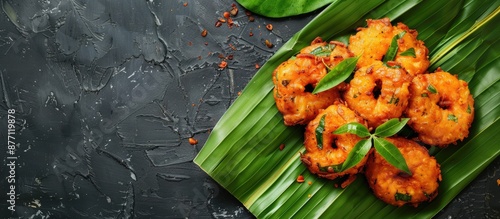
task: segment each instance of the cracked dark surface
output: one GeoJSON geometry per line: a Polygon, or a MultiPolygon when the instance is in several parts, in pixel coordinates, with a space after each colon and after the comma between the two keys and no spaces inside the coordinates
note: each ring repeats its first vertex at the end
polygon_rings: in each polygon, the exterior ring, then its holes
{"type": "MultiPolygon", "coordinates": [[[[250,23],[241,5],[231,28],[226,23],[216,28],[215,23],[224,11],[229,11],[234,1],[227,0],[209,1],[134,1],[130,0],[114,1],[55,0],[23,1],[3,0],[0,15],[0,74],[2,81],[0,112],[2,124],[6,124],[6,110],[16,108],[19,163],[17,169],[18,200],[15,214],[6,211],[5,194],[1,193],[1,216],[16,218],[251,218],[251,214],[232,196],[191,162],[206,140],[211,129],[256,72],[256,64],[261,65],[285,42],[315,16],[317,12],[302,16],[284,19],[271,19],[253,15],[256,21],[250,23]],[[190,145],[188,140],[191,136],[200,142],[196,145],[190,145]],[[229,65],[221,70],[218,66],[223,59],[229,65]],[[271,22],[275,28],[269,32],[264,26],[271,22]],[[270,40],[275,47],[267,48],[264,40],[270,40]],[[208,33],[205,38],[200,35],[205,28],[208,33]]],[[[500,158],[493,163],[440,213],[437,218],[500,218],[500,199],[496,179],[500,178],[500,158]]],[[[6,185],[3,179],[0,183],[2,190],[6,185]]],[[[5,133],[5,126],[0,126],[1,133],[5,133]]],[[[2,179],[6,172],[0,172],[2,179]]]]}

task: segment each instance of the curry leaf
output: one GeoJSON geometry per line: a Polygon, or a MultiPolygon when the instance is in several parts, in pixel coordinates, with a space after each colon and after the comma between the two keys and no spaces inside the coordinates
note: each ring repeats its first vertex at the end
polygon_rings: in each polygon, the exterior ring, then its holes
{"type": "Polygon", "coordinates": [[[393,37],[391,44],[383,59],[383,62],[386,63],[389,61],[393,61],[396,56],[398,49],[398,40],[403,37],[406,32],[404,31],[403,31],[393,37]]]}
{"type": "Polygon", "coordinates": [[[330,54],[334,49],[336,47],[335,44],[328,44],[325,46],[320,46],[311,51],[310,54],[312,54],[318,56],[329,56],[330,54]]]}
{"type": "Polygon", "coordinates": [[[334,169],[336,173],[337,172],[342,172],[357,165],[366,155],[370,150],[372,146],[372,137],[371,137],[367,139],[363,139],[357,142],[356,144],[348,155],[346,159],[342,165],[340,169],[334,169]]]}
{"type": "Polygon", "coordinates": [[[359,58],[359,56],[357,57],[353,57],[345,59],[337,65],[319,81],[312,93],[315,94],[332,88],[336,86],[346,80],[351,74],[355,68],[357,62],[359,58]]]}
{"type": "Polygon", "coordinates": [[[410,56],[414,58],[416,58],[415,50],[412,46],[412,48],[410,48],[404,51],[399,54],[401,56],[410,56]]]}
{"type": "Polygon", "coordinates": [[[405,193],[405,194],[397,192],[395,194],[395,201],[399,201],[400,200],[406,202],[407,202],[411,201],[412,197],[410,194],[405,193]]]}
{"type": "Polygon", "coordinates": [[[434,94],[438,93],[437,89],[431,84],[429,84],[427,88],[427,90],[434,94]]]}
{"type": "Polygon", "coordinates": [[[412,175],[411,171],[410,171],[404,158],[399,149],[390,142],[382,138],[374,137],[373,136],[375,150],[389,163],[395,167],[401,170],[410,175],[412,175]]]}
{"type": "Polygon", "coordinates": [[[316,139],[317,143],[317,147],[320,149],[323,149],[323,135],[325,123],[325,120],[326,114],[322,116],[316,129],[315,130],[316,139]]]}
{"type": "Polygon", "coordinates": [[[453,121],[457,123],[458,123],[458,119],[455,115],[451,114],[448,114],[447,118],[449,121],[453,121]]]}
{"type": "Polygon", "coordinates": [[[389,137],[396,134],[397,133],[404,127],[409,120],[409,118],[397,119],[399,118],[394,118],[389,120],[378,126],[375,130],[374,135],[378,136],[379,137],[389,137]]]}
{"type": "Polygon", "coordinates": [[[351,122],[353,123],[348,123],[343,125],[333,132],[335,134],[341,134],[348,133],[355,134],[358,136],[363,138],[366,137],[370,136],[369,130],[363,125],[359,123],[355,122],[351,122]]]}

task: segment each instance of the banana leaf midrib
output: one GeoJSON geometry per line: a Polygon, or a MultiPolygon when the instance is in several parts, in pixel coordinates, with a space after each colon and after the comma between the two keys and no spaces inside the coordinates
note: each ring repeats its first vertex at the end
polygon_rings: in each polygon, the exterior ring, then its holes
{"type": "Polygon", "coordinates": [[[448,53],[459,44],[463,41],[469,36],[478,31],[480,27],[484,25],[488,22],[490,21],[500,13],[500,7],[499,6],[493,13],[488,15],[485,19],[477,21],[474,25],[470,28],[456,40],[453,41],[446,46],[442,47],[430,60],[431,63],[435,63],[448,53]]]}

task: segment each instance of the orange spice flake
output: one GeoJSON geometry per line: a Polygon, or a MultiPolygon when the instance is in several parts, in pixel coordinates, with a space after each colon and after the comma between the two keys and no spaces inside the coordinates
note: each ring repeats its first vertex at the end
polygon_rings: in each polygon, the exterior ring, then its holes
{"type": "Polygon", "coordinates": [[[233,28],[232,27],[234,24],[233,20],[231,20],[233,19],[229,17],[227,20],[227,24],[229,28],[233,28]]]}
{"type": "Polygon", "coordinates": [[[194,138],[190,137],[188,140],[191,145],[196,145],[198,142],[199,141],[194,138]]]}
{"type": "Polygon", "coordinates": [[[237,49],[234,45],[230,43],[229,46],[232,50],[237,50],[237,49]]]}
{"type": "Polygon", "coordinates": [[[201,33],[202,38],[203,37],[206,37],[208,32],[207,31],[206,29],[203,29],[201,33]]]}
{"type": "Polygon", "coordinates": [[[227,62],[225,61],[221,61],[218,66],[220,69],[223,69],[227,67],[227,62]]]}
{"type": "Polygon", "coordinates": [[[273,25],[271,24],[267,24],[266,27],[267,30],[272,31],[273,29],[273,25]]]}
{"type": "Polygon", "coordinates": [[[269,48],[272,48],[274,46],[270,41],[266,39],[265,41],[265,45],[269,48]]]}
{"type": "Polygon", "coordinates": [[[299,175],[296,180],[298,183],[303,183],[305,181],[303,176],[301,175],[299,175]]]}

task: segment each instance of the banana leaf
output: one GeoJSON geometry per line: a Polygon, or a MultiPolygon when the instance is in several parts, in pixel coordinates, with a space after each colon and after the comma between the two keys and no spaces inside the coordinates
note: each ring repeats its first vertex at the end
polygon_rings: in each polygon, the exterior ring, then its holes
{"type": "Polygon", "coordinates": [[[235,0],[240,4],[248,10],[261,15],[268,17],[278,18],[291,16],[303,14],[313,11],[322,7],[330,3],[335,0],[296,0],[292,1],[288,0],[235,0]]]}
{"type": "Polygon", "coordinates": [[[226,112],[214,128],[202,149],[194,160],[203,170],[238,199],[258,218],[355,218],[406,218],[410,217],[431,218],[442,209],[489,164],[500,154],[500,136],[497,131],[500,125],[500,30],[497,26],[500,21],[500,1],[468,0],[377,0],[371,1],[355,0],[351,1],[335,1],[286,43],[263,65],[237,99],[226,112]],[[441,165],[442,177],[437,198],[429,203],[422,204],[418,207],[393,207],[382,202],[373,195],[362,174],[345,189],[335,187],[333,182],[311,175],[298,158],[303,151],[303,127],[286,127],[275,105],[272,93],[272,71],[282,62],[292,56],[318,36],[324,39],[346,41],[349,35],[355,33],[356,27],[365,26],[365,19],[389,17],[393,23],[404,22],[411,28],[418,30],[420,37],[430,49],[431,71],[439,67],[454,74],[467,81],[475,100],[475,118],[468,137],[463,141],[438,151],[434,155],[441,165]],[[296,183],[296,177],[303,174],[306,183],[296,183]],[[280,151],[281,143],[286,146],[280,151]]]}

